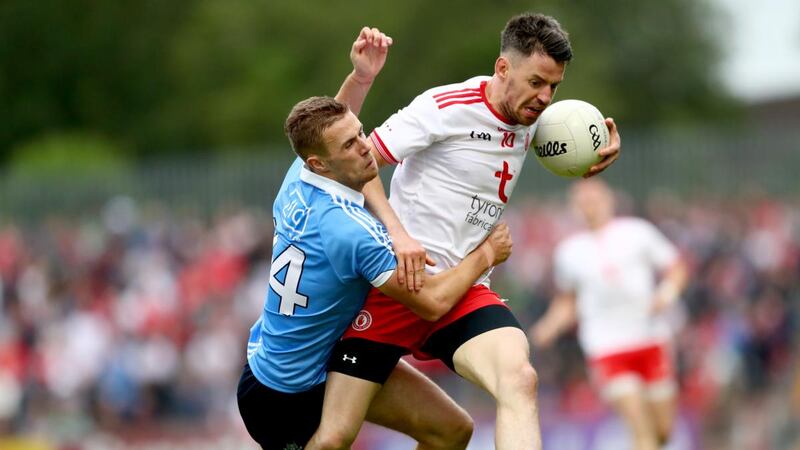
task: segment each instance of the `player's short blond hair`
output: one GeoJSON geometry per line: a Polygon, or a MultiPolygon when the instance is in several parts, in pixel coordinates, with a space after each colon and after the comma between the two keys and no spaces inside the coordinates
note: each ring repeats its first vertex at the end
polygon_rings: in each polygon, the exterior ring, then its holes
{"type": "Polygon", "coordinates": [[[298,102],[292,109],[285,122],[284,129],[294,151],[305,161],[311,154],[328,155],[323,139],[324,131],[347,114],[349,110],[347,105],[331,97],[323,96],[315,96],[298,102]]]}

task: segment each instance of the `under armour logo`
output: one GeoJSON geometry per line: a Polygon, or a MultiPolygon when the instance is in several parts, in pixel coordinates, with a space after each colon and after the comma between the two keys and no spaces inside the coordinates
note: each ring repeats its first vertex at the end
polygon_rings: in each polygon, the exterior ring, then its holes
{"type": "Polygon", "coordinates": [[[357,357],[355,356],[350,357],[346,354],[344,354],[342,360],[344,361],[348,361],[354,364],[356,363],[357,359],[357,357]]]}

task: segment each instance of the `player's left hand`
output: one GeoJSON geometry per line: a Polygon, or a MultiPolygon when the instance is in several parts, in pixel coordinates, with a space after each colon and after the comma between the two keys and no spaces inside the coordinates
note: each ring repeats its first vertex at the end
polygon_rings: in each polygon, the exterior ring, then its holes
{"type": "Polygon", "coordinates": [[[590,168],[588,172],[582,176],[586,179],[600,173],[608,167],[619,158],[621,146],[621,140],[615,123],[612,118],[606,118],[605,121],[609,131],[609,145],[597,151],[599,155],[603,156],[602,160],[590,168]]]}
{"type": "Polygon", "coordinates": [[[389,48],[393,42],[392,38],[383,33],[377,28],[363,27],[359,34],[351,49],[350,58],[354,68],[353,77],[358,83],[371,83],[381,70],[385,63],[389,48]]]}
{"type": "Polygon", "coordinates": [[[676,302],[679,295],[679,291],[674,284],[667,282],[662,282],[656,290],[651,306],[651,314],[658,314],[671,308],[676,302]]]}

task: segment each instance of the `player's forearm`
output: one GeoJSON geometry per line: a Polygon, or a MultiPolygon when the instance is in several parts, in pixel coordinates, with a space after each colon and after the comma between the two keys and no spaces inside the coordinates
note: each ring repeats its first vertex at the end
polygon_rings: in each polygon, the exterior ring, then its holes
{"type": "Polygon", "coordinates": [[[552,302],[546,313],[537,326],[539,327],[543,338],[548,341],[551,341],[559,336],[572,327],[576,325],[577,321],[577,314],[574,296],[570,294],[559,294],[552,302]]]}
{"type": "Polygon", "coordinates": [[[388,201],[384,187],[379,176],[377,176],[366,184],[362,190],[365,200],[365,204],[368,210],[383,223],[391,237],[395,237],[396,233],[406,233],[405,229],[388,201]]]}
{"type": "Polygon", "coordinates": [[[491,266],[491,257],[484,252],[481,246],[468,255],[456,266],[428,278],[425,285],[420,292],[429,301],[430,316],[427,320],[437,320],[455,306],[458,302],[475,283],[491,266]]]}
{"type": "Polygon", "coordinates": [[[661,281],[657,287],[657,295],[662,298],[665,303],[670,304],[674,303],[682,293],[688,281],[688,270],[684,261],[678,260],[667,269],[663,276],[661,281]]]}
{"type": "Polygon", "coordinates": [[[351,72],[345,79],[338,92],[335,97],[338,101],[345,103],[355,115],[359,115],[361,109],[374,80],[359,79],[355,74],[355,72],[351,72]]]}

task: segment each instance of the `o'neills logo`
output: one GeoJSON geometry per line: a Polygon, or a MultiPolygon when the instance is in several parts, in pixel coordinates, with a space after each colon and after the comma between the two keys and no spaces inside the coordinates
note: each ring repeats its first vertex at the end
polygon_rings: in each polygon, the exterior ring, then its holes
{"type": "Polygon", "coordinates": [[[550,141],[540,145],[535,145],[535,151],[538,157],[548,157],[555,156],[563,154],[567,152],[567,144],[556,141],[550,141]]]}
{"type": "Polygon", "coordinates": [[[370,313],[365,310],[361,310],[353,321],[351,327],[356,331],[363,331],[367,329],[371,326],[372,322],[372,318],[370,313]]]}
{"type": "Polygon", "coordinates": [[[471,198],[470,209],[467,213],[465,218],[465,222],[483,229],[486,231],[490,231],[495,223],[499,220],[503,213],[504,207],[486,200],[481,200],[476,194],[471,198]]]}

